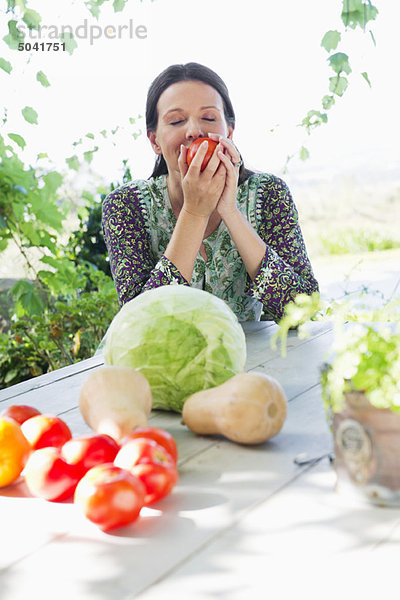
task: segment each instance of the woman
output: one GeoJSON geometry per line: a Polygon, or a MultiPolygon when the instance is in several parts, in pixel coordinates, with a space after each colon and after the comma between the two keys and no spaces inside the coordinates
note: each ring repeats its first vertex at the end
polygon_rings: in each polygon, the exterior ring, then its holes
{"type": "Polygon", "coordinates": [[[310,294],[318,289],[306,251],[295,206],[287,186],[281,179],[267,173],[254,173],[244,168],[241,156],[232,139],[235,123],[235,116],[226,86],[219,76],[207,67],[194,63],[170,66],[153,81],[148,92],[146,114],[147,134],[157,158],[152,176],[147,180],[132,181],[111,192],[103,202],[103,231],[110,258],[111,269],[121,305],[143,292],[162,285],[175,284],[189,285],[208,291],[223,299],[242,321],[264,318],[279,320],[283,314],[285,304],[301,293],[310,294]],[[206,168],[201,172],[200,167],[207,150],[207,142],[203,142],[189,167],[187,163],[187,148],[198,137],[208,137],[219,142],[206,168]]]}

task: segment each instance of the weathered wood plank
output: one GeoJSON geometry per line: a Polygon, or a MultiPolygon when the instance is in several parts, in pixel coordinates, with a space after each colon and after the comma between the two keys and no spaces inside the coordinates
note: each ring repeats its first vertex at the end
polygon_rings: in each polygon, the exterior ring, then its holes
{"type": "Polygon", "coordinates": [[[325,354],[330,350],[333,340],[333,330],[327,329],[320,335],[311,339],[303,340],[303,343],[291,348],[286,358],[277,355],[249,370],[249,372],[256,372],[265,373],[277,379],[281,384],[289,401],[315,386],[319,380],[320,376],[321,367],[324,361],[325,354]]]}
{"type": "Polygon", "coordinates": [[[86,372],[103,364],[104,360],[102,356],[98,355],[79,362],[36,377],[7,388],[0,390],[0,403],[6,400],[13,399],[14,404],[23,403],[21,399],[28,393],[34,390],[38,390],[58,382],[63,382],[67,387],[68,383],[64,381],[82,372],[86,372]]]}
{"type": "MultiPolygon", "coordinates": [[[[276,494],[269,496],[240,516],[234,526],[226,528],[164,577],[139,595],[140,600],[169,600],[189,597],[196,600],[205,600],[216,597],[226,600],[242,600],[246,598],[265,598],[266,588],[278,598],[308,598],[316,600],[322,597],[336,599],[362,596],[369,599],[388,594],[385,590],[396,589],[395,555],[400,541],[400,509],[383,509],[360,503],[335,492],[335,473],[327,459],[321,459],[276,494]],[[341,577],[332,576],[332,566],[340,567],[341,577]],[[313,572],[305,576],[310,567],[313,572]]],[[[124,600],[135,598],[133,594],[124,600]]]]}
{"type": "MultiPolygon", "coordinates": [[[[277,326],[273,328],[267,330],[269,331],[261,330],[254,334],[247,344],[248,352],[245,368],[247,372],[262,364],[266,365],[273,360],[281,361],[281,351],[279,345],[275,348],[271,348],[271,339],[275,334],[278,328],[277,326]]],[[[333,328],[332,324],[328,322],[310,322],[308,326],[309,337],[303,339],[299,338],[296,331],[289,331],[287,341],[286,352],[292,356],[292,352],[298,348],[310,343],[314,338],[318,338],[323,335],[329,336],[330,343],[333,341],[331,336],[333,328]]],[[[323,351],[325,353],[325,346],[323,351]]],[[[305,348],[301,351],[304,352],[305,348]]]]}

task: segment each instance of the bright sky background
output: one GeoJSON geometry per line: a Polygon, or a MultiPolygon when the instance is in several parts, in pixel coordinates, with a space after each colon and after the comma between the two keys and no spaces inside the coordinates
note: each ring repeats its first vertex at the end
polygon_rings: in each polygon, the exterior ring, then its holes
{"type": "MultiPolygon", "coordinates": [[[[305,162],[294,160],[290,163],[290,171],[306,178],[316,173],[359,169],[368,176],[380,177],[382,172],[400,173],[400,136],[398,64],[400,45],[398,31],[400,24],[400,0],[374,0],[380,14],[371,26],[377,43],[375,48],[369,35],[351,30],[343,36],[338,50],[348,53],[352,70],[349,89],[329,112],[329,123],[309,136],[296,126],[311,108],[320,108],[320,100],[328,91],[328,77],[332,75],[326,60],[329,54],[319,45],[324,34],[329,28],[344,31],[340,18],[341,0],[201,0],[130,0],[122,12],[114,13],[111,2],[103,5],[99,21],[92,17],[81,1],[60,0],[50,3],[45,0],[36,0],[31,6],[43,16],[42,24],[79,26],[84,24],[101,26],[124,24],[146,25],[147,39],[129,39],[126,31],[121,39],[80,40],[72,56],[65,52],[32,52],[29,65],[24,64],[29,53],[10,52],[4,42],[0,42],[0,56],[11,61],[17,76],[10,77],[0,69],[1,99],[9,109],[8,131],[22,134],[29,144],[23,155],[29,164],[39,152],[48,152],[58,168],[63,168],[63,159],[75,153],[72,143],[88,132],[95,133],[127,123],[130,116],[144,115],[147,90],[154,77],[169,64],[196,61],[212,67],[227,83],[238,120],[234,139],[249,167],[281,175],[287,154],[295,153],[303,143],[309,150],[312,158],[305,162]],[[26,105],[31,106],[39,113],[39,125],[26,125],[19,111],[26,105]],[[44,89],[35,79],[37,70],[43,70],[52,86],[44,89]],[[372,84],[371,90],[360,74],[366,70],[372,84]]],[[[152,170],[154,156],[145,134],[144,118],[137,123],[144,133],[135,141],[130,135],[121,136],[116,147],[110,144],[97,154],[92,166],[107,182],[119,179],[122,158],[128,158],[134,178],[147,178],[152,170]]],[[[9,15],[1,14],[1,38],[6,34],[9,15]]],[[[85,149],[93,147],[88,139],[85,149]]]]}

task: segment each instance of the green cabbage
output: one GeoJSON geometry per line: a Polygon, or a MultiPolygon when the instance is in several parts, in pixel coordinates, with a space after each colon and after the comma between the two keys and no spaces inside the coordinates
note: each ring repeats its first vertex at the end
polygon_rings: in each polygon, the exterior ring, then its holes
{"type": "Polygon", "coordinates": [[[130,366],[142,373],[150,383],[153,397],[153,408],[181,412],[185,400],[195,392],[219,385],[234,375],[243,371],[246,358],[245,336],[236,316],[225,302],[208,292],[182,285],[168,285],[147,291],[125,304],[114,318],[107,332],[104,350],[105,363],[109,365],[130,366]]]}

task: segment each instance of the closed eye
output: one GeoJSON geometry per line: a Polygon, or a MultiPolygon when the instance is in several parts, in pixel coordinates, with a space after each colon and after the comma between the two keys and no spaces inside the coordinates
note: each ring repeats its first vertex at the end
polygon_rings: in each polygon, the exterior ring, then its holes
{"type": "Polygon", "coordinates": [[[175,125],[179,124],[183,122],[183,120],[177,120],[179,121],[171,122],[170,125],[175,125]]]}

